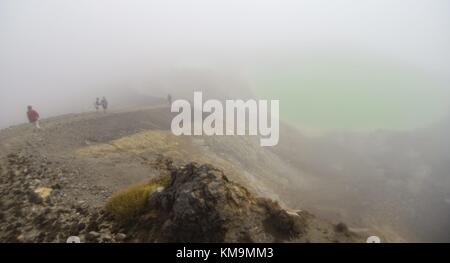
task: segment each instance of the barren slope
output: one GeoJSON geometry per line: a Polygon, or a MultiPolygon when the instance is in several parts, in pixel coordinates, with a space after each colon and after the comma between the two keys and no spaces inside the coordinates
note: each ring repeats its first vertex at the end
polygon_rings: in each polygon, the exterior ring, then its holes
{"type": "MultiPolygon", "coordinates": [[[[69,235],[80,235],[88,241],[130,241],[130,235],[125,239],[127,229],[119,225],[103,210],[106,200],[114,192],[134,183],[144,182],[168,172],[157,167],[159,160],[167,158],[173,161],[175,167],[182,167],[187,163],[209,164],[223,173],[231,180],[240,184],[249,189],[252,196],[277,198],[276,192],[280,193],[291,184],[308,187],[308,176],[291,176],[295,171],[276,155],[260,147],[257,138],[245,137],[203,137],[173,136],[169,130],[171,114],[166,106],[145,109],[107,113],[72,114],[42,121],[42,130],[36,131],[29,125],[20,125],[0,131],[1,202],[2,210],[0,229],[2,241],[39,241],[54,242],[63,241],[69,235]],[[88,234],[100,232],[99,236],[88,234]]],[[[349,236],[345,230],[341,236],[337,235],[333,224],[311,217],[302,237],[297,237],[294,241],[354,241],[362,239],[349,236]]],[[[274,240],[256,238],[252,241],[267,241],[274,240]]],[[[146,240],[158,240],[157,236],[146,240]]],[[[226,241],[240,241],[231,239],[226,241]]]]}

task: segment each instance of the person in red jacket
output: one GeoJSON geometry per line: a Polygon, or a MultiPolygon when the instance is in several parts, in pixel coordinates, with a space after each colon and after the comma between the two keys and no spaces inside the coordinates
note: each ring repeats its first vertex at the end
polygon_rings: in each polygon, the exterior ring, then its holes
{"type": "Polygon", "coordinates": [[[33,109],[32,110],[32,106],[28,106],[27,116],[30,123],[33,123],[37,129],[40,129],[39,120],[39,115],[37,111],[33,109]]]}

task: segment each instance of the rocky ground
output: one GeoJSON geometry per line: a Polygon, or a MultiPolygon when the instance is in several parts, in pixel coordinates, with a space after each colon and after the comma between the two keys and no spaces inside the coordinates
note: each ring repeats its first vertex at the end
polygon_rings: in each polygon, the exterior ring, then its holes
{"type": "MultiPolygon", "coordinates": [[[[65,242],[69,236],[79,236],[82,242],[361,242],[362,238],[348,230],[345,224],[333,224],[315,217],[306,211],[290,210],[270,199],[256,196],[254,189],[260,189],[258,176],[239,176],[240,166],[231,159],[224,161],[212,153],[204,155],[207,148],[204,144],[200,150],[196,150],[196,143],[187,143],[182,140],[177,141],[165,133],[170,119],[166,109],[153,109],[148,111],[122,112],[103,114],[82,114],[50,119],[42,122],[43,130],[37,131],[26,124],[0,131],[0,242],[65,242]],[[149,194],[145,208],[138,216],[126,222],[119,220],[105,210],[105,202],[114,192],[134,183],[150,180],[162,174],[169,174],[171,179],[167,186],[149,194]],[[131,137],[126,137],[149,129],[154,131],[131,137]]],[[[230,153],[234,149],[227,143],[230,153]]]]}
{"type": "Polygon", "coordinates": [[[137,217],[125,223],[116,219],[102,208],[94,208],[83,202],[73,200],[63,192],[68,183],[63,174],[68,171],[52,170],[47,166],[52,162],[33,156],[29,156],[19,153],[8,155],[8,164],[2,170],[0,194],[1,202],[0,240],[4,242],[65,242],[71,236],[79,236],[82,242],[318,242],[352,242],[362,239],[351,232],[342,224],[336,226],[320,221],[306,211],[289,211],[280,207],[277,202],[264,198],[256,198],[245,188],[229,180],[222,171],[211,166],[192,163],[175,167],[170,160],[160,160],[155,165],[170,172],[171,180],[167,187],[159,189],[149,195],[145,210],[137,217]],[[51,187],[39,187],[47,184],[51,187]]]}
{"type": "Polygon", "coordinates": [[[77,201],[66,194],[64,190],[68,187],[67,172],[61,169],[52,170],[50,161],[39,156],[26,155],[22,153],[8,154],[7,165],[2,168],[0,180],[0,207],[1,211],[0,238],[1,242],[65,242],[69,236],[80,236],[84,241],[107,242],[121,241],[126,237],[122,233],[112,230],[112,219],[106,215],[104,211],[93,208],[83,201],[77,201]]]}

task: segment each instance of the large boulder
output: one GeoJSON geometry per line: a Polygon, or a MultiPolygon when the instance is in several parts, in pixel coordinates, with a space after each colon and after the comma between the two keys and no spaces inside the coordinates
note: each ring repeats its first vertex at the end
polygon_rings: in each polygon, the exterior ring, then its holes
{"type": "Polygon", "coordinates": [[[166,187],[150,194],[145,212],[136,222],[134,226],[136,241],[155,242],[269,242],[289,240],[303,234],[306,222],[305,218],[297,214],[289,213],[280,207],[278,203],[265,198],[256,198],[245,188],[240,185],[229,180],[222,171],[209,165],[199,165],[193,162],[180,167],[170,167],[171,180],[166,187]]]}

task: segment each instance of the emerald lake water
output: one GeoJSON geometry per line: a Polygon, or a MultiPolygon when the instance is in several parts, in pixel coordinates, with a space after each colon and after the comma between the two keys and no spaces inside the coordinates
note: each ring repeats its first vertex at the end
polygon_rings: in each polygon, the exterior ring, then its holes
{"type": "Polygon", "coordinates": [[[378,62],[335,60],[312,59],[297,63],[279,64],[267,66],[260,66],[251,72],[252,85],[256,94],[261,98],[274,99],[280,99],[280,118],[291,123],[306,131],[319,132],[338,130],[352,130],[367,131],[383,129],[388,130],[407,130],[426,126],[439,120],[448,113],[449,97],[446,88],[432,77],[419,70],[407,69],[401,67],[378,62]]]}

